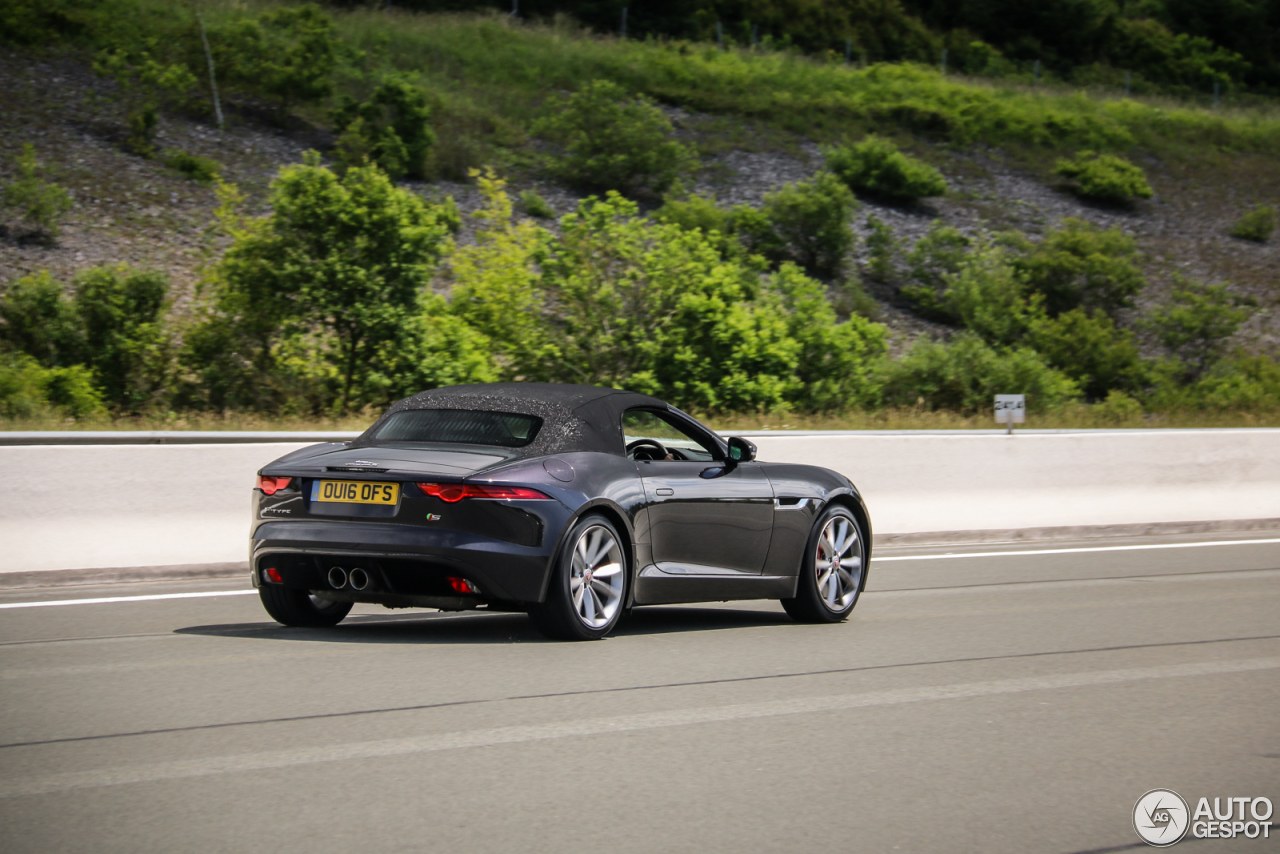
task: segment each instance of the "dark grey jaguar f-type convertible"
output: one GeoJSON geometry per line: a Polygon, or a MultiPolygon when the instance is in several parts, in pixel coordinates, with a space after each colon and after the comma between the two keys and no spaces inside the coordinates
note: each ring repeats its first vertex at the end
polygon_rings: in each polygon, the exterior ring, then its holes
{"type": "Polygon", "coordinates": [[[872,532],[865,504],[849,479],[825,468],[755,461],[755,445],[739,437],[724,439],[688,415],[654,397],[606,388],[554,384],[512,383],[444,387],[401,400],[354,442],[316,445],[287,455],[261,469],[254,495],[251,558],[253,582],[269,615],[290,626],[332,626],[358,602],[401,608],[526,610],[546,636],[565,639],[598,639],[608,634],[633,605],[776,598],[797,621],[840,622],[852,611],[866,582],[872,532]]]}

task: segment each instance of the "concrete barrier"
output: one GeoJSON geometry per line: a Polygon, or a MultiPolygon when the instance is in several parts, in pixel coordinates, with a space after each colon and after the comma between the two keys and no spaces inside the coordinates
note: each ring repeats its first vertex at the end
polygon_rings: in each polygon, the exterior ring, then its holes
{"type": "MultiPolygon", "coordinates": [[[[1033,529],[1180,523],[1208,523],[1280,518],[1280,429],[1244,430],[1092,431],[1024,431],[1010,437],[995,431],[766,433],[746,434],[759,444],[761,460],[819,464],[845,473],[865,492],[877,536],[927,539],[928,532],[1008,532],[1033,529]]],[[[303,445],[296,442],[260,442],[176,444],[151,437],[145,445],[0,444],[0,574],[91,568],[202,565],[235,566],[246,560],[249,494],[257,468],[303,445]]]]}

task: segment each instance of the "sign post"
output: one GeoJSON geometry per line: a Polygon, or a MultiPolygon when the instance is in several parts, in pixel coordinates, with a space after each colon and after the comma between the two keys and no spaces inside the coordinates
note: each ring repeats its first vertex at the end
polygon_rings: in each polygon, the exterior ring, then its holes
{"type": "Polygon", "coordinates": [[[1017,393],[1017,395],[995,395],[995,419],[997,423],[1007,424],[1007,433],[1012,435],[1014,423],[1024,423],[1026,411],[1025,396],[1017,393]]]}

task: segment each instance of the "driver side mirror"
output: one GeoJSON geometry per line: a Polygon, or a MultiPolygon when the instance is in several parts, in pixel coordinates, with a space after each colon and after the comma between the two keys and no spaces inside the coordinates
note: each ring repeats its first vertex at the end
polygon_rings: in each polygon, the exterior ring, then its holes
{"type": "Polygon", "coordinates": [[[750,462],[756,459],[757,448],[753,443],[740,437],[730,437],[728,440],[728,460],[732,463],[750,462]]]}

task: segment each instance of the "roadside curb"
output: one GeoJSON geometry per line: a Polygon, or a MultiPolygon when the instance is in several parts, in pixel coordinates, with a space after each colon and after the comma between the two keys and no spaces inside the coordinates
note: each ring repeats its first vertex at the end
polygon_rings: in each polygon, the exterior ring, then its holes
{"type": "MultiPolygon", "coordinates": [[[[1012,529],[877,534],[873,536],[873,548],[946,546],[957,545],[1044,542],[1205,533],[1244,533],[1254,531],[1280,531],[1280,518],[1263,519],[1052,527],[1012,529]]],[[[0,572],[0,590],[141,582],[224,579],[242,577],[248,580],[249,566],[247,561],[219,563],[9,572],[0,572]]]]}
{"type": "Polygon", "coordinates": [[[244,577],[248,582],[249,566],[247,561],[221,563],[74,569],[14,572],[0,572],[0,590],[139,582],[217,579],[244,577]]]}

